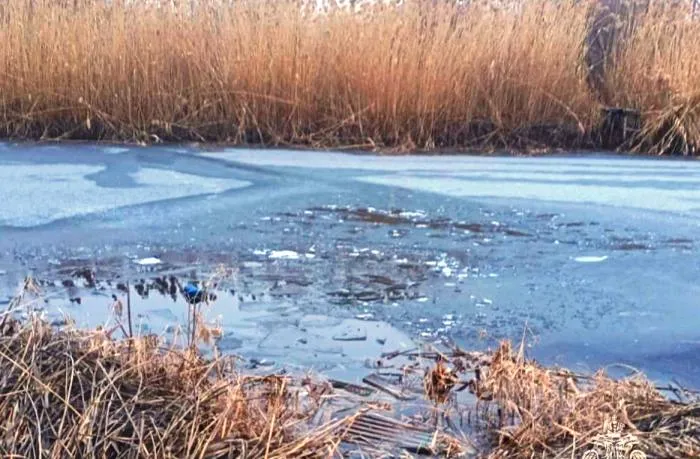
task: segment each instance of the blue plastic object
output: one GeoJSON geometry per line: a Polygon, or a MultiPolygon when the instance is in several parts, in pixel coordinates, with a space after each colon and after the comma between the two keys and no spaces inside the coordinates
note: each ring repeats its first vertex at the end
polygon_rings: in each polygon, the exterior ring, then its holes
{"type": "Polygon", "coordinates": [[[205,293],[204,289],[193,284],[189,283],[183,287],[183,293],[187,301],[194,304],[202,302],[205,298],[205,293]]]}

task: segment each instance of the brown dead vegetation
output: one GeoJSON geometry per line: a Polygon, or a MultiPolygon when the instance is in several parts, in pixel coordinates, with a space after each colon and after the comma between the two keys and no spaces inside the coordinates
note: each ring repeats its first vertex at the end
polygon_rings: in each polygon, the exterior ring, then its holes
{"type": "Polygon", "coordinates": [[[614,380],[600,373],[591,378],[582,378],[570,372],[544,368],[525,359],[522,352],[515,353],[508,342],[502,344],[493,357],[488,373],[481,387],[483,397],[494,401],[502,412],[514,415],[516,422],[510,426],[501,425],[494,436],[497,444],[491,458],[578,457],[593,447],[597,435],[604,434],[604,427],[617,419],[626,434],[632,435],[638,439],[642,450],[650,457],[663,458],[698,457],[700,453],[700,399],[675,402],[662,395],[660,390],[642,376],[621,380],[614,380]]]}
{"type": "Polygon", "coordinates": [[[0,338],[0,429],[3,433],[0,442],[0,455],[6,457],[325,457],[335,449],[336,437],[330,433],[335,426],[330,425],[318,430],[305,431],[299,423],[314,413],[315,405],[310,398],[303,402],[282,376],[243,376],[233,371],[226,359],[206,361],[193,352],[161,348],[153,338],[116,341],[107,337],[105,331],[57,331],[36,320],[23,325],[7,320],[0,338]]]}
{"type": "Polygon", "coordinates": [[[0,9],[0,135],[18,138],[55,139],[104,139],[146,142],[195,140],[251,144],[383,149],[406,151],[451,148],[495,148],[538,149],[595,147],[600,145],[601,104],[614,104],[640,112],[644,127],[623,146],[640,152],[693,154],[699,139],[697,94],[700,89],[700,20],[691,20],[689,0],[669,8],[669,2],[654,2],[628,35],[615,67],[607,70],[605,86],[613,91],[603,102],[589,86],[583,57],[593,1],[509,0],[498,2],[443,2],[408,0],[399,6],[382,3],[354,8],[328,8],[320,13],[295,0],[271,2],[200,0],[196,2],[5,0],[0,9]]]}
{"type": "MultiPolygon", "coordinates": [[[[475,453],[478,442],[483,453],[493,458],[578,457],[587,451],[608,446],[605,428],[620,422],[614,440],[658,458],[697,457],[700,453],[700,400],[698,393],[679,387],[656,387],[640,375],[616,381],[601,373],[589,376],[541,366],[525,357],[524,342],[517,353],[504,341],[494,353],[467,352],[455,347],[445,351],[429,348],[390,352],[380,357],[388,362],[398,358],[408,359],[399,374],[407,391],[421,392],[434,404],[424,407],[424,419],[431,418],[436,424],[401,418],[402,403],[411,403],[401,390],[381,390],[396,400],[393,404],[366,398],[373,390],[352,384],[279,374],[261,375],[245,374],[236,367],[234,357],[215,355],[210,359],[203,358],[195,345],[202,340],[201,332],[183,346],[167,345],[155,336],[131,337],[120,323],[110,330],[80,330],[70,325],[55,329],[31,313],[23,323],[12,317],[18,312],[29,309],[43,293],[29,277],[0,320],[0,454],[4,457],[249,457],[272,458],[341,457],[350,445],[360,445],[370,457],[395,454],[397,447],[451,458],[475,453]],[[472,439],[467,438],[452,417],[463,419],[466,410],[475,427],[486,427],[472,439]],[[334,388],[344,389],[351,398],[334,409],[327,402],[338,395],[334,388]],[[466,389],[475,396],[476,406],[458,403],[458,394],[467,394],[466,389]],[[124,339],[111,337],[121,330],[124,339]]],[[[376,376],[371,386],[393,385],[391,378],[376,376]]],[[[206,327],[203,315],[196,320],[200,328],[206,327]]]]}

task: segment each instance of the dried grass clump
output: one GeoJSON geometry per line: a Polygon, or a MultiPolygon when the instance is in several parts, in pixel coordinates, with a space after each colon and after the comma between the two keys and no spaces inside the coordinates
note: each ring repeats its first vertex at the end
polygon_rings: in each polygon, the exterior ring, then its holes
{"type": "Polygon", "coordinates": [[[426,398],[437,404],[445,403],[448,399],[453,388],[459,379],[458,375],[453,371],[440,359],[433,368],[427,370],[424,379],[424,391],[426,398]]]}
{"type": "Polygon", "coordinates": [[[603,427],[613,419],[618,419],[626,431],[639,439],[642,448],[650,457],[663,458],[696,457],[700,454],[700,402],[682,404],[673,402],[662,396],[656,388],[641,377],[617,381],[598,373],[588,384],[577,382],[573,374],[547,369],[525,360],[522,352],[515,354],[507,341],[495,352],[488,374],[480,389],[496,402],[502,411],[516,415],[517,422],[514,426],[502,428],[498,431],[496,448],[490,457],[528,458],[533,457],[576,457],[592,447],[596,436],[603,433],[603,427]]]}
{"type": "Polygon", "coordinates": [[[153,337],[114,342],[101,331],[56,330],[35,319],[24,325],[8,319],[4,323],[0,339],[0,456],[5,457],[102,457],[123,458],[150,457],[326,457],[334,451],[339,441],[334,431],[343,420],[316,430],[307,431],[305,422],[314,412],[317,406],[308,398],[304,403],[285,378],[277,376],[259,377],[238,375],[225,360],[205,361],[189,350],[162,349],[153,337]]]}

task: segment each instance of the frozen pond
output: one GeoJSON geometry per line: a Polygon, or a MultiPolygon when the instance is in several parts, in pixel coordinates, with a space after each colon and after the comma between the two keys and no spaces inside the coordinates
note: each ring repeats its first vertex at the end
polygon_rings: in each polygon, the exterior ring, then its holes
{"type": "Polygon", "coordinates": [[[162,334],[184,319],[183,300],[167,295],[171,279],[207,279],[219,263],[235,269],[208,313],[223,326],[222,348],[271,365],[311,366],[326,373],[348,375],[382,353],[418,343],[452,340],[467,348],[493,347],[502,337],[520,340],[525,332],[531,357],[585,371],[620,363],[640,368],[659,380],[673,379],[700,388],[700,259],[698,255],[700,220],[700,162],[604,157],[496,158],[458,157],[395,157],[266,150],[199,150],[183,147],[121,147],[89,145],[0,145],[0,303],[12,295],[23,276],[31,272],[45,284],[48,300],[42,307],[55,321],[65,311],[84,326],[106,322],[112,293],[119,294],[118,283],[131,279],[139,330],[162,334]],[[93,271],[98,282],[86,282],[84,270],[93,271]]]}

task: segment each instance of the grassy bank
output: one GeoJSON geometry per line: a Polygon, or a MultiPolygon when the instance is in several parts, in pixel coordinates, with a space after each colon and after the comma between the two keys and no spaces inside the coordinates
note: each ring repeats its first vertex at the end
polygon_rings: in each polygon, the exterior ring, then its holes
{"type": "Polygon", "coordinates": [[[696,457],[700,454],[700,395],[679,386],[656,387],[640,374],[618,381],[603,374],[585,375],[558,368],[545,368],[526,358],[524,340],[517,350],[504,340],[494,352],[470,352],[455,346],[421,345],[377,355],[379,372],[373,372],[358,383],[326,379],[322,375],[291,373],[252,374],[239,364],[245,357],[219,354],[215,345],[208,359],[199,350],[214,337],[200,309],[207,304],[192,305],[187,326],[171,335],[133,335],[130,296],[114,302],[107,325],[94,330],[77,329],[68,319],[61,325],[50,326],[33,308],[42,303],[43,292],[32,278],[27,278],[16,296],[0,314],[0,453],[4,457],[85,457],[136,458],[140,457],[281,458],[349,457],[360,448],[363,457],[403,457],[407,450],[439,457],[483,457],[491,458],[577,457],[589,450],[606,451],[606,442],[623,442],[629,458],[643,459],[645,455],[632,455],[632,448],[658,458],[696,457]],[[620,422],[616,437],[601,437],[612,419],[620,422]],[[662,391],[678,400],[672,402],[662,391]]]}
{"type": "MultiPolygon", "coordinates": [[[[166,346],[153,336],[115,342],[108,330],[57,330],[37,320],[22,323],[4,319],[0,328],[0,452],[3,457],[61,457],[160,458],[193,457],[307,458],[340,457],[354,445],[363,445],[363,457],[398,457],[394,449],[412,433],[409,424],[390,421],[402,411],[400,402],[392,407],[357,395],[356,402],[320,424],[317,420],[327,402],[344,397],[325,381],[284,375],[251,376],[240,373],[228,358],[204,359],[191,351],[166,346]],[[383,427],[363,427],[372,412],[382,413],[383,427]],[[375,428],[381,428],[388,444],[376,443],[375,428]],[[399,427],[400,435],[388,434],[391,425],[399,427]]],[[[484,427],[480,458],[576,457],[593,448],[604,454],[603,428],[614,417],[632,441],[627,444],[658,458],[696,457],[700,452],[700,402],[671,402],[641,377],[617,382],[601,374],[588,379],[563,370],[542,368],[511,349],[507,342],[481,364],[479,375],[467,383],[482,407],[459,406],[449,401],[465,387],[461,380],[471,373],[469,353],[457,350],[437,364],[431,364],[429,353],[421,354],[425,368],[424,385],[426,403],[425,418],[466,419],[484,427]]],[[[436,457],[462,457],[473,448],[453,420],[445,427],[428,430],[429,443],[421,446],[436,457]]],[[[417,413],[411,419],[425,430],[432,424],[417,421],[417,413]]],[[[421,366],[412,365],[402,371],[424,371],[421,366]]]]}
{"type": "Polygon", "coordinates": [[[5,0],[0,8],[0,135],[21,138],[80,138],[136,141],[189,140],[323,147],[389,148],[408,151],[451,147],[486,148],[599,147],[602,105],[616,105],[640,111],[643,129],[623,147],[646,152],[665,152],[682,138],[685,146],[700,142],[700,21],[689,20],[687,3],[675,9],[655,1],[647,13],[639,17],[605,83],[609,91],[603,95],[589,87],[584,59],[587,29],[592,12],[591,2],[568,0],[506,1],[495,7],[484,1],[458,7],[451,2],[407,1],[401,6],[364,6],[359,10],[333,7],[321,15],[293,0],[165,2],[159,7],[150,2],[101,1],[5,0]]]}

